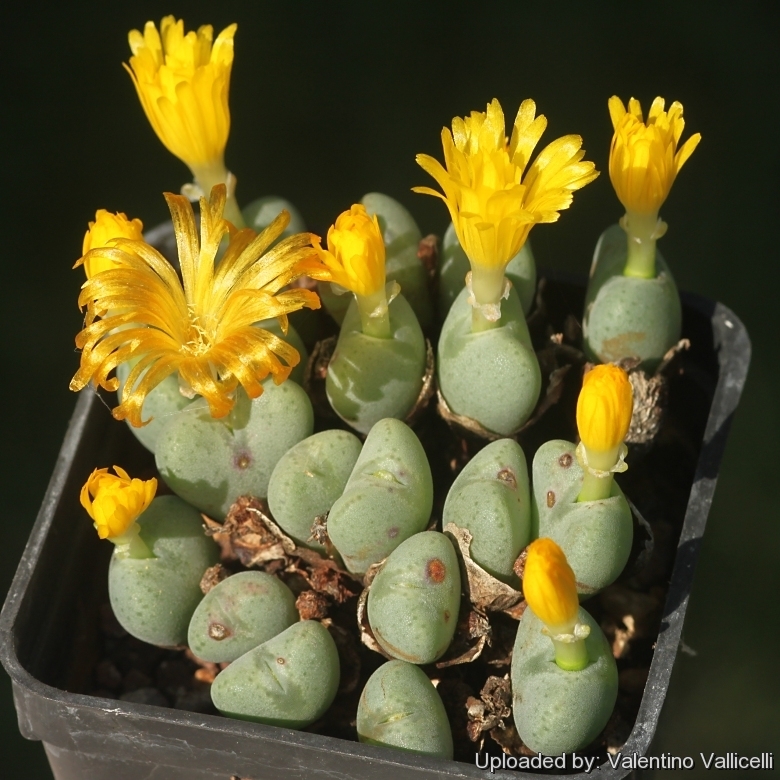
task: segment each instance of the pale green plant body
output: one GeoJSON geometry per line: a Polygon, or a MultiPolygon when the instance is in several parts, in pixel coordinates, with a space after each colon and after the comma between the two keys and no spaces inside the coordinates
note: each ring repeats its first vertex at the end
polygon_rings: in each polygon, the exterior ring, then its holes
{"type": "Polygon", "coordinates": [[[345,314],[335,351],[329,364],[326,380],[326,391],[329,402],[338,415],[357,431],[367,434],[374,424],[386,417],[405,419],[413,408],[422,388],[426,359],[426,345],[420,326],[412,309],[402,294],[388,305],[389,336],[385,338],[373,336],[365,332],[358,301],[353,300],[345,314]]]}
{"type": "Polygon", "coordinates": [[[204,571],[218,561],[218,547],[211,538],[204,536],[200,512],[175,496],[158,496],[136,521],[140,528],[139,535],[153,557],[135,558],[114,553],[109,567],[108,584],[110,603],[117,620],[132,636],[152,644],[169,647],[183,645],[187,639],[187,630],[192,616],[203,595],[199,587],[204,571]]]}
{"type": "Polygon", "coordinates": [[[472,535],[470,553],[473,560],[491,575],[515,587],[520,584],[513,568],[519,553],[531,540],[531,504],[527,465],[524,453],[518,443],[511,439],[499,439],[485,447],[470,460],[455,480],[447,496],[443,511],[442,528],[451,523],[469,530],[472,535]]]}
{"type": "Polygon", "coordinates": [[[298,543],[323,552],[325,548],[310,538],[312,525],[317,517],[328,513],[337,499],[342,495],[361,451],[362,444],[358,438],[350,432],[333,429],[314,434],[295,445],[280,458],[271,475],[268,490],[268,504],[276,523],[298,543]]]}
{"type": "Polygon", "coordinates": [[[509,298],[501,302],[501,317],[494,328],[476,333],[472,330],[473,307],[467,302],[468,290],[464,288],[450,309],[442,329],[437,353],[437,375],[440,389],[451,410],[457,414],[473,419],[489,431],[505,436],[513,434],[531,415],[536,405],[541,387],[541,372],[531,341],[520,301],[514,289],[509,289],[509,298]]]}
{"type": "Polygon", "coordinates": [[[560,546],[574,572],[581,599],[594,594],[613,582],[623,571],[631,549],[633,537],[633,520],[628,502],[617,484],[613,480],[610,497],[592,501],[577,501],[583,482],[583,471],[577,461],[573,444],[560,440],[552,440],[541,446],[535,455],[532,468],[533,514],[533,537],[549,537],[560,546]]]}
{"type": "Polygon", "coordinates": [[[314,722],[324,714],[336,696],[340,678],[339,656],[335,643],[326,628],[319,621],[305,620],[294,624],[278,635],[241,656],[219,674],[211,687],[212,700],[219,711],[228,716],[287,728],[300,729],[314,722]]]}
{"type": "Polygon", "coordinates": [[[393,551],[372,582],[367,601],[368,621],[375,638],[384,651],[391,657],[417,664],[431,663],[443,655],[452,641],[457,623],[460,604],[461,581],[458,560],[452,544],[448,537],[436,531],[425,531],[409,538],[393,551]]]}
{"type": "Polygon", "coordinates": [[[171,489],[184,499],[216,520],[223,520],[236,497],[247,495],[266,497],[272,470],[285,451],[312,433],[314,417],[311,402],[302,388],[292,381],[276,386],[271,379],[265,381],[263,394],[250,401],[242,390],[238,390],[234,407],[225,418],[215,419],[211,417],[205,400],[199,399],[165,425],[158,438],[155,456],[160,474],[171,489]]]}
{"type": "Polygon", "coordinates": [[[513,715],[519,736],[530,749],[548,755],[559,755],[584,748],[602,731],[613,711],[618,692],[618,672],[611,648],[598,623],[581,607],[576,622],[590,627],[590,633],[584,640],[589,665],[577,671],[566,671],[555,662],[556,652],[551,638],[543,633],[544,625],[529,608],[521,618],[513,649],[511,672],[513,699],[513,715]]]}
{"type": "Polygon", "coordinates": [[[277,577],[261,571],[245,571],[232,575],[209,590],[194,612],[188,628],[188,644],[192,652],[202,660],[216,663],[233,661],[245,653],[277,635],[299,620],[292,591],[277,577]]]}
{"type": "Polygon", "coordinates": [[[389,418],[380,421],[371,429],[341,497],[334,503],[327,521],[328,534],[350,572],[363,575],[372,564],[383,560],[406,539],[426,528],[429,522],[433,503],[433,480],[426,454],[417,436],[404,422],[389,418]]]}
{"type": "Polygon", "coordinates": [[[620,226],[614,225],[603,233],[596,248],[586,295],[583,325],[583,335],[586,354],[591,360],[599,362],[617,362],[625,358],[639,358],[642,368],[647,371],[654,371],[670,348],[677,344],[681,334],[681,304],[676,284],[666,263],[656,249],[654,257],[654,274],[649,278],[625,275],[627,252],[626,234],[620,226]]]}
{"type": "Polygon", "coordinates": [[[437,690],[422,670],[417,666],[401,660],[391,660],[384,664],[371,675],[362,692],[358,706],[356,724],[359,740],[364,743],[390,747],[412,753],[453,759],[453,739],[446,711],[437,690]]]}

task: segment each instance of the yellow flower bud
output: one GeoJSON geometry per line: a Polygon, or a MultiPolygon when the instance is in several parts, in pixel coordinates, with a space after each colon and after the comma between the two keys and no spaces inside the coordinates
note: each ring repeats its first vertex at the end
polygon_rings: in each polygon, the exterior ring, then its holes
{"type": "Polygon", "coordinates": [[[640,102],[633,98],[629,99],[628,111],[616,95],[609,99],[609,109],[614,131],[610,152],[609,169],[611,181],[619,199],[628,212],[639,214],[656,214],[667,197],[677,174],[701,140],[700,134],[692,135],[678,151],[677,146],[684,128],[683,107],[679,102],[674,102],[668,112],[664,111],[665,100],[657,96],[652,105],[646,122],[644,122],[640,102]]]}
{"type": "Polygon", "coordinates": [[[608,452],[620,446],[626,437],[633,411],[633,390],[627,374],[623,369],[611,364],[597,365],[584,376],[582,389],[578,399],[576,414],[579,435],[587,450],[595,452],[608,452]]]}
{"type": "Polygon", "coordinates": [[[89,222],[89,227],[84,237],[82,253],[82,258],[77,262],[75,267],[82,263],[88,279],[101,271],[110,270],[117,267],[115,263],[95,252],[92,256],[87,255],[91,250],[108,247],[112,239],[121,238],[143,241],[143,223],[138,219],[129,220],[124,213],[113,214],[103,209],[96,211],[95,222],[89,222]]]}
{"type": "Polygon", "coordinates": [[[575,575],[560,547],[550,538],[541,538],[536,540],[528,547],[523,579],[523,593],[528,605],[537,617],[555,633],[567,633],[571,631],[576,621],[579,607],[575,575]]]}
{"type": "Polygon", "coordinates": [[[142,513],[147,509],[155,495],[158,481],[154,478],[148,480],[132,479],[121,467],[113,466],[116,475],[109,474],[107,468],[94,470],[81,490],[80,501],[94,522],[95,527],[101,539],[112,539],[124,535],[142,513]]]}
{"type": "MultiPolygon", "coordinates": [[[[328,231],[327,238],[328,251],[321,249],[317,240],[315,245],[319,258],[327,268],[329,280],[360,296],[370,296],[385,289],[385,247],[378,221],[376,215],[370,217],[362,204],[355,204],[349,210],[342,213],[328,231]]],[[[317,278],[325,279],[325,275],[320,274],[317,278]]]]}

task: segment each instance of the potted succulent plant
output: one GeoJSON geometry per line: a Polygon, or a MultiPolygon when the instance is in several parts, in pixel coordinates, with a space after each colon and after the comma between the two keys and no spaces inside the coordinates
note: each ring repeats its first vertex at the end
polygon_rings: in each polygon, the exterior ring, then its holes
{"type": "Polygon", "coordinates": [[[110,421],[95,392],[81,397],[35,529],[1,619],[3,663],[12,677],[22,732],[43,741],[56,777],[143,777],[155,766],[168,777],[372,776],[478,777],[484,770],[600,770],[617,779],[631,770],[621,756],[646,752],[665,696],[725,435],[748,368],[749,340],[737,317],[720,305],[677,294],[666,266],[655,254],[657,211],[696,141],[678,148],[683,107],[655,102],[646,123],[637,103],[610,102],[615,132],[609,174],[628,212],[625,242],[614,232],[600,242],[590,286],[550,276],[539,286],[525,239],[534,223],[556,221],[577,190],[597,177],[576,136],[560,137],[530,161],[546,123],[531,100],[522,103],[509,138],[498,100],[443,130],[445,167],[423,154],[418,161],[439,182],[452,219],[454,235],[437,269],[437,252],[399,203],[375,193],[340,214],[323,244],[280,199],[262,199],[240,210],[233,177],[224,166],[234,25],[213,38],[210,27],[185,35],[182,22],[169,18],[130,34],[130,73],[147,116],[161,140],[194,174],[184,194],[201,201],[198,218],[184,195],[168,194],[176,265],[144,238],[140,221],[99,211],[84,240],[80,365],[70,387],[80,391],[92,383],[120,396],[110,421]],[[450,283],[455,255],[472,267],[448,312],[434,312],[431,282],[450,283]],[[656,352],[646,354],[623,337],[635,307],[659,315],[646,330],[656,352]],[[314,319],[316,345],[295,333],[297,311],[320,307],[314,279],[332,316],[314,319]],[[601,300],[624,277],[630,280],[632,308],[601,300]],[[111,559],[88,525],[115,544],[111,559]],[[619,487],[612,475],[624,471],[627,455],[632,467],[619,487]],[[507,275],[521,267],[518,295],[507,275]],[[66,531],[71,554],[55,552],[66,531]],[[617,362],[587,369],[586,358],[617,362]],[[584,344],[575,322],[584,315],[584,344]]]}

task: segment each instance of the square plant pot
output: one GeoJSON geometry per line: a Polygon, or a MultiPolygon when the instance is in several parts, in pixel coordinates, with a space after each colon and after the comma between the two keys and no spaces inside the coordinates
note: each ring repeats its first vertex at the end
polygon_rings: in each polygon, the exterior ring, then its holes
{"type": "MultiPolygon", "coordinates": [[[[46,495],[0,617],[0,658],[12,681],[20,731],[27,739],[42,740],[56,780],[207,780],[299,778],[310,780],[381,780],[485,777],[485,769],[467,763],[435,759],[314,734],[173,709],[83,695],[90,672],[98,658],[99,622],[97,593],[103,593],[110,545],[102,545],[81,512],[77,495],[93,466],[119,462],[131,472],[143,456],[126,427],[113,421],[98,395],[86,391],[79,398],[46,495]]],[[[684,402],[693,405],[702,436],[652,660],[636,720],[622,750],[623,755],[645,755],[655,731],[678,648],[695,566],[732,417],[738,404],[750,360],[750,342],[744,326],[726,306],[692,295],[683,295],[683,334],[693,345],[685,359],[685,381],[690,389],[684,402]]],[[[555,279],[549,282],[550,292],[582,298],[583,285],[555,279]]],[[[599,768],[599,778],[617,780],[630,771],[605,760],[599,768]]],[[[531,778],[537,774],[499,769],[492,775],[497,778],[531,778]]],[[[590,777],[568,765],[568,772],[557,777],[590,777]]]]}

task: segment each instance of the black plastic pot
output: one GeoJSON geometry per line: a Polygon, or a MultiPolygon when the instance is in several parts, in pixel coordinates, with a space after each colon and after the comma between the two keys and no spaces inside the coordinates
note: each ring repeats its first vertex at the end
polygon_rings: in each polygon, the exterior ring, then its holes
{"type": "MultiPolygon", "coordinates": [[[[95,465],[119,462],[132,471],[123,450],[131,434],[111,418],[98,396],[85,392],[78,402],[42,506],[0,617],[0,651],[3,665],[11,677],[21,733],[27,738],[43,741],[56,780],[186,780],[292,778],[340,780],[396,780],[400,778],[482,778],[486,771],[471,765],[428,758],[308,733],[241,722],[224,718],[71,693],[84,688],[84,678],[94,661],[98,620],[91,594],[105,576],[108,551],[80,515],[78,494],[85,478],[95,465]]],[[[750,340],[740,320],[726,306],[691,295],[684,295],[684,334],[694,345],[686,359],[687,373],[711,403],[652,663],[636,723],[622,753],[645,755],[655,731],[679,644],[694,571],[730,423],[741,394],[750,359],[750,340]]],[[[630,771],[603,763],[598,777],[613,780],[627,776],[630,771]]],[[[498,769],[495,778],[530,778],[538,775],[498,769]]],[[[566,777],[589,778],[570,769],[566,777]]],[[[551,286],[569,287],[565,282],[552,282],[551,286]]]]}

